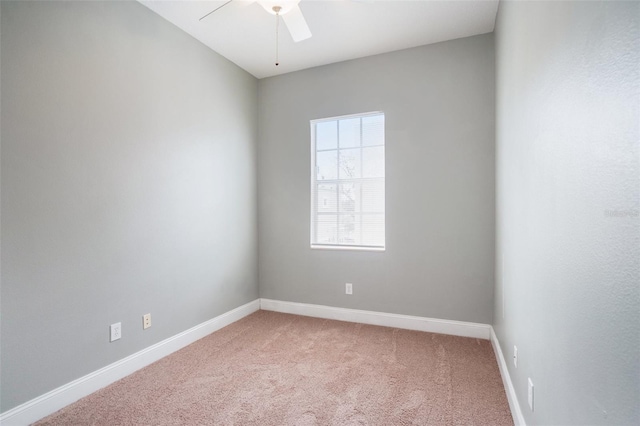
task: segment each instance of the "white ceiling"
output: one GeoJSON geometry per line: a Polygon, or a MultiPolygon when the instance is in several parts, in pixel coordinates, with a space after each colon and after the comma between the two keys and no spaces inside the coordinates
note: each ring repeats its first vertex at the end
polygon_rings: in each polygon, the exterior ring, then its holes
{"type": "Polygon", "coordinates": [[[220,54],[258,78],[262,78],[336,62],[464,37],[493,32],[499,0],[412,0],[301,0],[300,6],[312,34],[311,38],[294,44],[284,24],[280,21],[279,54],[279,66],[275,67],[275,41],[276,17],[268,13],[259,4],[235,0],[201,21],[201,17],[226,2],[222,1],[176,1],[138,0],[143,4],[220,54]]]}

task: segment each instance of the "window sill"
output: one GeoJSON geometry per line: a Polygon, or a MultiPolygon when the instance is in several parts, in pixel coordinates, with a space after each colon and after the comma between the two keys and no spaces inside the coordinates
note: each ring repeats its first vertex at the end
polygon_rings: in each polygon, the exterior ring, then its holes
{"type": "Polygon", "coordinates": [[[366,251],[383,252],[387,249],[384,247],[377,247],[357,246],[335,245],[316,245],[312,244],[310,247],[311,249],[330,250],[335,250],[358,251],[366,251]]]}

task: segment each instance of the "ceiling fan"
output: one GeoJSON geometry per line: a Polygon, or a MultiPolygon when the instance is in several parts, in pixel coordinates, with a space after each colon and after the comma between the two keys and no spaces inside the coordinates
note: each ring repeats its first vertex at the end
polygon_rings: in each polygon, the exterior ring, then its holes
{"type": "Polygon", "coordinates": [[[200,18],[200,21],[217,11],[230,5],[238,7],[243,6],[247,6],[257,2],[269,13],[276,16],[276,25],[279,21],[281,16],[290,33],[294,42],[299,42],[309,38],[312,35],[298,4],[301,0],[230,0],[200,18]]]}

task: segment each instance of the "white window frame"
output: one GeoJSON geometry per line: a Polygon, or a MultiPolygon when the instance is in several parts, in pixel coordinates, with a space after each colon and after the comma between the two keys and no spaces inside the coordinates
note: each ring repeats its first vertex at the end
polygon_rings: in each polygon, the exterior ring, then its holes
{"type": "MultiPolygon", "coordinates": [[[[319,214],[316,210],[316,203],[317,193],[316,186],[319,181],[317,180],[316,149],[316,125],[317,123],[334,121],[380,115],[385,116],[384,112],[380,111],[372,111],[374,112],[361,113],[310,120],[311,145],[311,155],[310,192],[311,196],[310,215],[310,248],[315,249],[350,250],[367,251],[386,251],[386,205],[383,213],[357,212],[362,216],[368,214],[380,214],[384,217],[385,229],[384,242],[382,246],[339,244],[323,244],[315,242],[315,215],[319,214]]],[[[361,178],[351,179],[346,178],[342,179],[338,178],[325,181],[328,183],[334,183],[337,185],[343,182],[356,181],[361,178]]],[[[383,141],[385,164],[386,162],[386,130],[383,130],[384,143],[383,141]]],[[[382,179],[386,189],[386,171],[382,179]]],[[[339,161],[340,150],[339,139],[337,148],[339,161]]],[[[361,139],[360,148],[363,147],[361,139]]]]}

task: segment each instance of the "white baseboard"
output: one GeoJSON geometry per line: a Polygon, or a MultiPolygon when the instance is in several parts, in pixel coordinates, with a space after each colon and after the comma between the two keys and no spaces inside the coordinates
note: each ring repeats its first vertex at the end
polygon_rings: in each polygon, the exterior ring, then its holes
{"type": "Polygon", "coordinates": [[[492,326],[491,331],[491,341],[496,357],[503,382],[510,408],[515,426],[526,426],[526,424],[517,398],[513,384],[511,380],[505,359],[496,335],[492,326]]]}
{"type": "Polygon", "coordinates": [[[445,334],[490,340],[491,326],[486,324],[437,319],[405,315],[368,311],[292,302],[260,299],[260,309],[307,316],[390,327],[445,334]]]}
{"type": "Polygon", "coordinates": [[[76,401],[190,344],[260,309],[260,300],[257,299],[246,304],[227,312],[149,347],[107,366],[62,386],[10,410],[0,415],[0,426],[24,426],[43,418],[76,401]]]}
{"type": "Polygon", "coordinates": [[[495,353],[515,425],[526,426],[498,339],[490,325],[474,323],[377,312],[265,299],[259,299],[241,306],[149,347],[96,371],[62,386],[10,410],[0,414],[0,426],[22,426],[30,424],[162,358],[260,309],[307,316],[391,327],[490,340],[495,353]]]}

